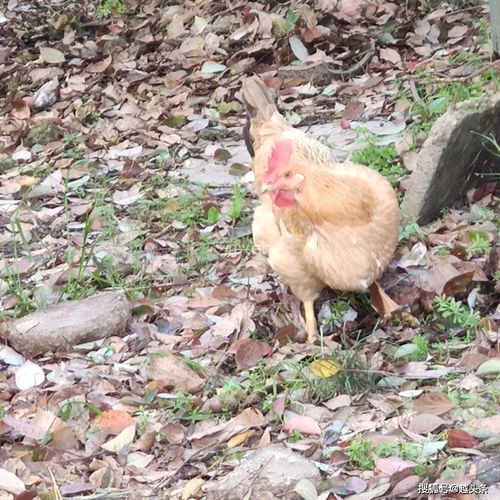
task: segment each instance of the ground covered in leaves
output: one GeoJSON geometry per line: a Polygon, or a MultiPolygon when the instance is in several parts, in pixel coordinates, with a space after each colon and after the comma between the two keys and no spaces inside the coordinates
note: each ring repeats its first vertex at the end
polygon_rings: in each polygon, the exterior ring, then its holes
{"type": "MultiPolygon", "coordinates": [[[[463,485],[459,499],[474,498],[473,490],[489,489],[489,498],[499,498],[500,464],[500,405],[498,189],[496,179],[470,191],[430,226],[411,224],[401,227],[401,242],[382,284],[395,303],[376,305],[392,319],[383,320],[364,295],[325,295],[318,312],[325,341],[317,348],[292,341],[303,328],[299,304],[253,249],[251,240],[252,186],[239,179],[248,171],[248,157],[235,158],[231,150],[242,145],[241,77],[256,71],[277,94],[280,108],[292,123],[303,126],[321,125],[316,135],[327,143],[339,136],[354,160],[381,170],[403,193],[408,172],[415,168],[416,152],[438,116],[457,101],[499,90],[498,64],[492,59],[486,5],[470,2],[319,0],[312,2],[180,2],[107,0],[90,2],[8,0],[0,8],[0,289],[2,323],[52,304],[85,298],[103,290],[124,289],[135,314],[126,335],[78,346],[70,353],[54,352],[30,358],[6,345],[0,348],[0,498],[222,498],[426,498],[424,484],[463,485]],[[206,171],[206,182],[193,182],[193,167],[206,171]]],[[[484,144],[500,155],[495,137],[484,144]]]]}

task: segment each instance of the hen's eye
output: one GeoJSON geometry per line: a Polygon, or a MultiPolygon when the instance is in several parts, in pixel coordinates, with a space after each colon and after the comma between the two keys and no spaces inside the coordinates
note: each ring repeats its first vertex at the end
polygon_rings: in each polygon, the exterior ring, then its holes
{"type": "Polygon", "coordinates": [[[292,174],[291,171],[287,171],[284,175],[285,178],[290,178],[292,174]]]}

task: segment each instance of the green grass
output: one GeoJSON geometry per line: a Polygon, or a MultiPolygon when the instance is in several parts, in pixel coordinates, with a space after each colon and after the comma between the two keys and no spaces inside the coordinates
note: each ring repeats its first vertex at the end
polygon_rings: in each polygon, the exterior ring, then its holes
{"type": "Polygon", "coordinates": [[[95,13],[96,17],[101,18],[107,18],[113,16],[118,16],[123,15],[129,12],[130,8],[126,0],[105,0],[97,6],[95,13]]]}
{"type": "Polygon", "coordinates": [[[369,135],[368,139],[369,145],[362,150],[354,152],[351,158],[353,162],[369,166],[379,172],[390,181],[392,185],[396,185],[401,177],[406,171],[399,161],[398,155],[395,148],[394,144],[390,144],[385,146],[379,146],[375,137],[369,135]]]}
{"type": "Polygon", "coordinates": [[[480,316],[478,312],[466,306],[452,297],[443,295],[435,298],[434,303],[434,312],[437,319],[443,322],[445,327],[453,328],[457,328],[465,331],[469,340],[473,339],[480,323],[480,316]]]}

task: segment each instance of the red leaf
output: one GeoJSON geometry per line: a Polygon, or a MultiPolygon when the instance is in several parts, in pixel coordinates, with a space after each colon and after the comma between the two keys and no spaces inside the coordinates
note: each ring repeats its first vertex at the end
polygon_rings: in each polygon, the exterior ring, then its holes
{"type": "Polygon", "coordinates": [[[321,33],[316,27],[310,28],[309,27],[305,29],[303,33],[303,37],[305,42],[309,43],[316,39],[317,38],[321,37],[321,33]]]}
{"type": "Polygon", "coordinates": [[[244,370],[255,366],[259,360],[271,353],[271,347],[264,342],[246,338],[248,339],[242,339],[234,344],[229,351],[235,353],[235,359],[238,370],[244,370]]]}
{"type": "Polygon", "coordinates": [[[465,291],[471,282],[474,275],[474,271],[469,271],[458,275],[448,280],[445,284],[443,288],[443,292],[444,294],[452,297],[461,292],[465,291]]]}
{"type": "Polygon", "coordinates": [[[447,446],[451,448],[475,448],[479,444],[477,440],[468,433],[460,429],[451,429],[448,431],[447,442],[447,446]]]}

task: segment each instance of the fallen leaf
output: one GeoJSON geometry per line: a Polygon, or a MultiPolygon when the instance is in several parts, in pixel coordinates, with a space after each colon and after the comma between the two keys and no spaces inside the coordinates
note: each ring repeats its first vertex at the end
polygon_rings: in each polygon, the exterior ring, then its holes
{"type": "Polygon", "coordinates": [[[15,376],[16,385],[19,390],[25,390],[30,389],[43,383],[45,379],[45,374],[41,367],[27,359],[16,371],[15,376]]]}
{"type": "Polygon", "coordinates": [[[107,410],[98,415],[94,421],[94,424],[107,433],[116,435],[123,431],[127,427],[134,424],[134,420],[132,416],[125,411],[121,410],[107,410]]]}
{"type": "Polygon", "coordinates": [[[390,456],[392,457],[383,458],[375,457],[375,465],[379,472],[381,476],[385,476],[389,477],[399,471],[409,468],[414,468],[417,464],[414,462],[402,459],[396,456],[390,456]]]}
{"type": "Polygon", "coordinates": [[[416,411],[423,413],[431,413],[435,415],[440,415],[446,413],[450,410],[455,407],[455,404],[450,400],[448,396],[441,392],[430,392],[422,395],[421,397],[414,401],[414,407],[416,411]]]}
{"type": "Polygon", "coordinates": [[[477,376],[485,375],[489,375],[496,374],[500,373],[500,359],[491,359],[487,361],[486,361],[480,365],[476,371],[477,376]]]}
{"type": "Polygon", "coordinates": [[[203,63],[201,70],[204,73],[212,74],[213,73],[219,73],[224,71],[228,68],[223,64],[217,63],[213,61],[207,61],[203,63]]]}
{"type": "Polygon", "coordinates": [[[453,277],[446,282],[443,288],[443,294],[454,297],[457,294],[465,291],[472,281],[474,275],[474,271],[470,271],[458,275],[453,277]]]}
{"type": "Polygon", "coordinates": [[[269,355],[273,351],[267,343],[253,339],[245,338],[247,339],[242,339],[231,346],[230,352],[234,352],[235,356],[235,359],[238,370],[245,370],[256,365],[260,359],[269,355]]]}
{"type": "Polygon", "coordinates": [[[201,491],[202,486],[206,482],[200,477],[195,477],[189,481],[185,484],[182,490],[182,494],[181,496],[182,500],[188,500],[192,498],[198,498],[198,495],[201,491]]]}
{"type": "Polygon", "coordinates": [[[394,49],[390,48],[381,48],[380,51],[380,59],[385,60],[394,64],[397,64],[401,62],[401,57],[399,53],[394,49]]]}
{"type": "Polygon", "coordinates": [[[469,424],[475,429],[482,430],[482,431],[494,433],[498,433],[500,428],[500,414],[496,415],[477,419],[469,424]]]}
{"type": "Polygon", "coordinates": [[[385,292],[380,286],[378,282],[374,282],[369,288],[370,296],[374,309],[385,317],[391,317],[394,312],[400,309],[400,306],[388,295],[385,292]]]}
{"type": "Polygon", "coordinates": [[[326,378],[331,377],[335,375],[340,371],[341,367],[337,363],[332,360],[314,360],[309,366],[309,370],[317,377],[322,378],[326,378]]]}
{"type": "Polygon", "coordinates": [[[87,72],[92,73],[103,73],[111,65],[112,61],[112,57],[110,54],[109,56],[97,62],[89,64],[86,69],[87,72]]]}
{"type": "Polygon", "coordinates": [[[318,496],[317,490],[313,483],[309,480],[304,478],[298,481],[293,490],[295,492],[299,495],[305,500],[317,500],[318,496]]]}
{"type": "Polygon", "coordinates": [[[136,429],[135,423],[127,427],[119,434],[114,438],[101,445],[101,447],[107,451],[114,453],[118,453],[126,446],[130,445],[133,441],[135,437],[136,429]]]}
{"type": "Polygon", "coordinates": [[[229,449],[238,446],[246,441],[247,438],[254,434],[254,430],[251,429],[244,432],[237,434],[229,439],[227,446],[229,449]]]}
{"type": "Polygon", "coordinates": [[[295,430],[300,432],[304,434],[321,435],[321,430],[317,422],[312,418],[307,416],[299,415],[295,415],[288,419],[283,426],[283,429],[288,430],[295,430]]]}
{"type": "Polygon", "coordinates": [[[292,51],[298,60],[302,62],[303,61],[309,56],[307,49],[299,38],[295,36],[293,36],[289,38],[289,43],[292,51]]]}
{"type": "Polygon", "coordinates": [[[23,481],[14,474],[0,467],[0,484],[2,489],[14,495],[18,495],[25,491],[25,485],[23,481]]]}
{"type": "Polygon", "coordinates": [[[441,426],[445,425],[446,421],[437,415],[430,413],[420,413],[412,418],[407,429],[418,434],[428,434],[432,432],[441,426]]]}
{"type": "Polygon", "coordinates": [[[468,433],[460,429],[449,429],[447,433],[447,446],[451,448],[474,448],[480,443],[468,433]]]}
{"type": "Polygon", "coordinates": [[[347,122],[358,120],[360,119],[363,113],[365,106],[363,102],[356,100],[349,101],[341,115],[341,119],[347,122]]]}
{"type": "Polygon", "coordinates": [[[54,48],[48,47],[40,47],[40,55],[44,61],[53,64],[63,63],[65,61],[65,57],[63,53],[59,50],[54,48]]]}

